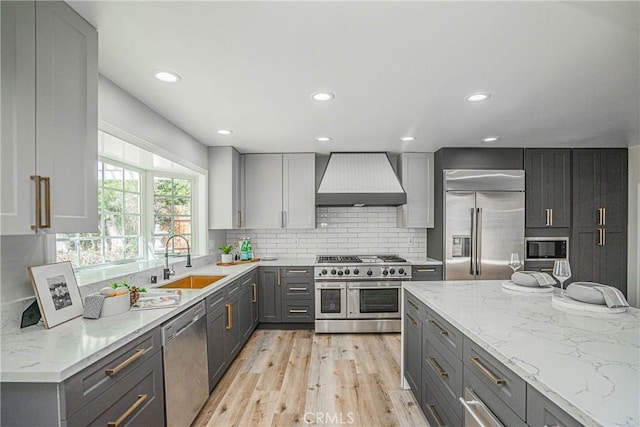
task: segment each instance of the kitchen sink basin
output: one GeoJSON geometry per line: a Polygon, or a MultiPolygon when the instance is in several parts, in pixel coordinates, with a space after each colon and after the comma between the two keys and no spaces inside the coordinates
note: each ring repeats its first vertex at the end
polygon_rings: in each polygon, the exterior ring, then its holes
{"type": "Polygon", "coordinates": [[[182,278],[166,284],[159,287],[161,288],[178,289],[201,289],[210,285],[227,276],[219,275],[193,275],[182,278]]]}

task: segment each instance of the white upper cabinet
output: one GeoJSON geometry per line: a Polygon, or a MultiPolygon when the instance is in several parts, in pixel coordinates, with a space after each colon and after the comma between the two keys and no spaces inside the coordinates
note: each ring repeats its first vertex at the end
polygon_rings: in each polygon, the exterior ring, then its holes
{"type": "Polygon", "coordinates": [[[2,179],[1,235],[26,234],[38,229],[53,233],[94,232],[98,230],[97,198],[97,116],[98,40],[96,30],[63,2],[2,2],[2,141],[1,145],[2,179]]]}
{"type": "Polygon", "coordinates": [[[209,220],[208,229],[238,229],[244,227],[244,211],[243,200],[244,196],[243,179],[244,156],[232,147],[208,147],[209,194],[209,220]]]}
{"type": "Polygon", "coordinates": [[[302,153],[298,154],[245,154],[245,186],[246,228],[315,228],[315,157],[313,153],[302,153]]]}
{"type": "Polygon", "coordinates": [[[434,157],[433,153],[401,153],[398,159],[398,173],[407,196],[407,204],[397,207],[397,223],[399,227],[416,228],[428,228],[433,227],[434,215],[434,207],[433,203],[434,191],[434,157]]]}

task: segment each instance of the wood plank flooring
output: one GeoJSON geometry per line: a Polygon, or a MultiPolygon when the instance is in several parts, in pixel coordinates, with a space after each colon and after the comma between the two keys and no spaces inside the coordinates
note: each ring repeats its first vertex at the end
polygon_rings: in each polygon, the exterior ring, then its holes
{"type": "Polygon", "coordinates": [[[311,331],[299,330],[292,331],[259,329],[255,332],[210,396],[194,423],[194,427],[305,426],[313,425],[332,426],[429,426],[411,392],[400,388],[400,334],[315,334],[311,331]]]}

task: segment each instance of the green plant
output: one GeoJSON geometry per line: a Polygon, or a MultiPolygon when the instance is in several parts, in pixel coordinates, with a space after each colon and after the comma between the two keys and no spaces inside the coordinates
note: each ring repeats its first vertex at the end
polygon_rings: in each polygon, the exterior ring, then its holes
{"type": "Polygon", "coordinates": [[[138,290],[140,292],[147,292],[147,289],[143,287],[133,286],[129,285],[127,281],[123,279],[120,283],[116,282],[112,282],[111,285],[112,288],[124,287],[131,291],[134,289],[138,290]]]}
{"type": "Polygon", "coordinates": [[[226,244],[219,247],[219,249],[225,254],[230,254],[234,247],[233,245],[226,244]]]}

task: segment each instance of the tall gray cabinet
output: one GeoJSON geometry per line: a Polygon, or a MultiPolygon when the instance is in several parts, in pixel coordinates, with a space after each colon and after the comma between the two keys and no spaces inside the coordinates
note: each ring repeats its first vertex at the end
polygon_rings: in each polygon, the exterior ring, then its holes
{"type": "Polygon", "coordinates": [[[526,227],[538,227],[567,228],[571,226],[571,149],[526,149],[524,159],[526,182],[526,227]]]}
{"type": "Polygon", "coordinates": [[[627,291],[627,230],[628,208],[628,149],[574,149],[573,154],[573,225],[570,257],[572,269],[572,281],[593,281],[616,287],[626,295],[627,291]]]}

